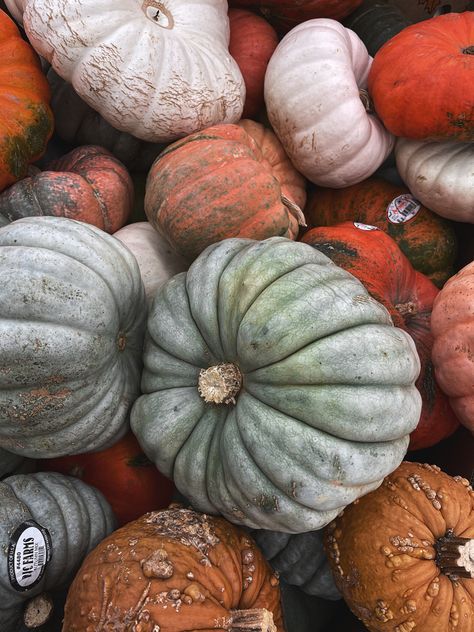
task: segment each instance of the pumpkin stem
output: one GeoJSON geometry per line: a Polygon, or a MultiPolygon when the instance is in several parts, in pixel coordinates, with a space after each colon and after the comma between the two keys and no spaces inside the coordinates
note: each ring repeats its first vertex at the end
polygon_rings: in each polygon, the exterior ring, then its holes
{"type": "Polygon", "coordinates": [[[232,363],[222,363],[200,371],[198,383],[198,391],[200,395],[206,403],[223,404],[235,403],[235,397],[240,391],[242,384],[242,375],[238,367],[232,363]]]}
{"type": "Polygon", "coordinates": [[[273,614],[269,611],[265,609],[250,609],[248,610],[237,610],[231,611],[232,618],[228,625],[231,627],[225,627],[231,632],[278,632],[273,620],[273,614]]]}
{"type": "Polygon", "coordinates": [[[372,102],[371,98],[367,89],[360,88],[359,91],[359,96],[365,108],[366,112],[370,114],[374,113],[373,103],[372,102]]]}
{"type": "Polygon", "coordinates": [[[29,600],[24,609],[24,625],[30,629],[38,628],[47,622],[50,618],[54,607],[52,598],[45,593],[42,593],[29,600]]]}
{"type": "Polygon", "coordinates": [[[281,199],[282,203],[286,206],[289,211],[297,220],[299,225],[305,227],[307,226],[305,217],[300,207],[289,199],[285,195],[281,194],[281,199]]]}
{"type": "Polygon", "coordinates": [[[472,46],[470,46],[463,49],[463,54],[472,55],[474,55],[474,45],[472,46]]]}
{"type": "Polygon", "coordinates": [[[452,580],[455,581],[462,577],[465,578],[474,578],[474,539],[455,536],[453,530],[449,529],[444,536],[438,539],[435,544],[437,555],[436,562],[441,571],[452,580]]]}
{"type": "Polygon", "coordinates": [[[417,314],[417,309],[416,304],[410,301],[409,302],[395,305],[395,308],[399,313],[402,317],[412,316],[417,314]]]}
{"type": "Polygon", "coordinates": [[[174,21],[173,17],[167,8],[160,2],[156,0],[144,0],[142,6],[142,10],[148,18],[159,26],[168,29],[172,29],[174,26],[174,21]]]}

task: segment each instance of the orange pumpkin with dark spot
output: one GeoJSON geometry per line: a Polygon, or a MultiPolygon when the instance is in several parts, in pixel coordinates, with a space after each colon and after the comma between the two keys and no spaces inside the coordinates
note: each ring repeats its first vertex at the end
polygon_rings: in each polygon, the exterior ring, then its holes
{"type": "MultiPolygon", "coordinates": [[[[189,259],[194,259],[209,245],[230,237],[243,237],[262,240],[272,236],[282,236],[293,239],[297,237],[300,224],[305,224],[300,204],[306,199],[305,180],[295,169],[285,154],[277,137],[269,130],[260,136],[266,140],[262,145],[255,131],[247,132],[243,125],[220,124],[190,135],[168,146],[156,159],[147,177],[145,200],[145,211],[149,221],[168,241],[175,251],[189,259]],[[286,182],[292,182],[291,187],[286,187],[286,182]],[[275,154],[278,161],[274,165],[275,154]]],[[[255,123],[252,127],[261,128],[261,124],[255,123]]]]}
{"type": "Polygon", "coordinates": [[[49,215],[78,220],[91,224],[109,233],[114,233],[126,223],[132,211],[134,197],[132,180],[125,166],[108,151],[100,147],[88,145],[76,148],[61,158],[48,164],[46,170],[24,178],[10,187],[0,195],[0,215],[11,221],[25,217],[49,215]]]}
{"type": "Polygon", "coordinates": [[[333,226],[316,228],[307,232],[302,239],[328,256],[340,267],[348,271],[361,281],[370,294],[387,308],[395,325],[407,331],[413,338],[420,358],[421,370],[416,385],[422,397],[422,408],[420,420],[415,430],[410,435],[409,449],[415,450],[432,446],[453,433],[460,424],[450,406],[448,399],[436,382],[431,357],[433,342],[430,326],[431,310],[439,291],[429,279],[415,270],[392,238],[382,231],[366,225],[357,226],[348,222],[333,226]]]}
{"type": "Polygon", "coordinates": [[[324,542],[336,583],[347,604],[370,632],[471,632],[474,628],[474,493],[466,478],[451,477],[435,465],[404,462],[387,477],[379,488],[351,504],[324,530],[324,542]]]}
{"type": "Polygon", "coordinates": [[[42,460],[37,463],[41,471],[53,471],[76,477],[100,490],[104,495],[113,509],[119,526],[136,519],[146,512],[167,507],[171,501],[175,488],[173,483],[156,469],[153,463],[146,457],[133,434],[130,432],[110,448],[102,451],[42,460]]]}
{"type": "Polygon", "coordinates": [[[0,113],[0,191],[26,175],[29,164],[40,158],[53,131],[53,117],[49,105],[50,93],[48,83],[42,72],[39,58],[31,46],[23,40],[17,27],[4,11],[0,11],[0,113]]]}
{"type": "Polygon", "coordinates": [[[362,182],[342,189],[314,188],[308,193],[308,199],[304,212],[309,226],[328,226],[346,221],[354,221],[376,226],[390,235],[396,242],[415,269],[426,275],[439,287],[454,273],[454,264],[457,252],[455,234],[452,223],[430,211],[415,199],[407,188],[395,185],[381,178],[372,177],[362,182]]]}
{"type": "Polygon", "coordinates": [[[149,513],[137,520],[126,525],[101,542],[86,558],[70,588],[65,607],[63,632],[87,632],[93,628],[99,630],[130,630],[172,632],[210,631],[223,632],[284,632],[280,602],[279,582],[253,540],[243,531],[223,519],[202,514],[186,509],[173,507],[163,511],[149,513]]]}

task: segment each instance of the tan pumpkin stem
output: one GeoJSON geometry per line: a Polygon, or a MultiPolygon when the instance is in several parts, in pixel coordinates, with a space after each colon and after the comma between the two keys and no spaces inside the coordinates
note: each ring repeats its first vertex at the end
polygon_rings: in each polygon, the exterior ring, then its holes
{"type": "Polygon", "coordinates": [[[242,375],[238,367],[232,363],[222,363],[200,371],[198,383],[198,391],[200,395],[206,403],[223,404],[235,403],[235,397],[240,391],[242,384],[242,375]]]}
{"type": "Polygon", "coordinates": [[[277,629],[274,623],[272,613],[265,609],[250,609],[248,610],[236,610],[231,612],[232,618],[227,629],[231,632],[277,632],[277,629]]]}
{"type": "Polygon", "coordinates": [[[410,302],[395,305],[395,308],[399,313],[402,317],[411,316],[416,315],[418,311],[415,303],[414,303],[410,301],[410,302]]]}
{"type": "Polygon", "coordinates": [[[26,605],[24,611],[24,624],[27,628],[32,629],[37,628],[45,624],[50,618],[53,611],[54,604],[50,596],[45,593],[41,593],[30,600],[26,605]]]}
{"type": "Polygon", "coordinates": [[[373,103],[372,102],[371,98],[367,89],[360,88],[359,91],[359,96],[364,106],[367,113],[374,113],[373,103]]]}
{"type": "Polygon", "coordinates": [[[454,581],[461,577],[466,578],[474,578],[474,539],[455,536],[450,529],[445,535],[437,540],[435,546],[437,554],[436,563],[442,572],[454,581]]]}
{"type": "Polygon", "coordinates": [[[142,10],[148,18],[163,28],[172,29],[174,26],[174,21],[173,17],[167,8],[160,2],[156,0],[144,0],[142,6],[142,10]],[[166,23],[164,24],[160,23],[160,14],[165,17],[166,23]],[[156,10],[155,16],[151,16],[149,10],[151,8],[156,10]]]}
{"type": "Polygon", "coordinates": [[[299,225],[305,227],[307,226],[305,217],[300,207],[289,199],[285,195],[281,194],[281,199],[282,203],[286,206],[289,211],[297,220],[299,225]]]}

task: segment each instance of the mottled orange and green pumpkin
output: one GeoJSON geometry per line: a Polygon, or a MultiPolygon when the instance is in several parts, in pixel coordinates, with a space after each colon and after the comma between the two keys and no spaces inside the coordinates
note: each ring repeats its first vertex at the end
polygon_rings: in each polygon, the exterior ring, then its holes
{"type": "Polygon", "coordinates": [[[455,231],[451,222],[435,214],[414,198],[406,187],[398,186],[378,177],[372,177],[360,183],[341,189],[334,189],[318,187],[312,189],[308,194],[308,200],[304,210],[309,227],[328,226],[346,221],[355,221],[376,226],[390,235],[396,242],[415,269],[426,275],[440,288],[454,272],[454,264],[457,252],[455,231]]]}
{"type": "Polygon", "coordinates": [[[27,42],[23,40],[17,27],[4,11],[0,11],[0,189],[1,190],[26,175],[28,165],[38,159],[44,152],[53,130],[53,116],[48,104],[50,96],[48,83],[42,72],[38,56],[27,42]]]}
{"type": "Polygon", "coordinates": [[[434,465],[404,462],[387,477],[379,488],[351,504],[325,529],[324,541],[336,584],[349,607],[371,632],[472,632],[474,624],[474,493],[468,480],[457,476],[453,478],[434,465]]]}

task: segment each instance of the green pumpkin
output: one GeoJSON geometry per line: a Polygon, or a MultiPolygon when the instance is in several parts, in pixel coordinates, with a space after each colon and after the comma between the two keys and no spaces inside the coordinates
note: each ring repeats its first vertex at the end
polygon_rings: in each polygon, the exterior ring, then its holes
{"type": "Polygon", "coordinates": [[[0,480],[15,473],[25,473],[33,471],[34,469],[35,462],[31,460],[9,452],[4,450],[0,449],[0,480]]]}
{"type": "Polygon", "coordinates": [[[131,426],[148,457],[200,511],[225,516],[229,521],[253,527],[288,532],[301,532],[322,528],[346,505],[379,486],[385,475],[397,468],[407,450],[408,434],[417,426],[422,400],[414,385],[420,366],[414,343],[408,334],[394,327],[386,308],[371,298],[361,283],[318,251],[302,243],[277,237],[265,240],[229,239],[210,246],[198,257],[187,272],[174,276],[156,294],[149,317],[141,395],[133,406],[131,426]]]}
{"type": "Polygon", "coordinates": [[[136,259],[120,241],[93,226],[65,218],[49,217],[32,217],[18,220],[0,229],[0,406],[0,447],[16,454],[34,458],[49,458],[103,449],[115,442],[127,431],[129,410],[139,391],[142,363],[142,349],[147,308],[144,289],[136,259]]]}
{"type": "Polygon", "coordinates": [[[40,594],[66,586],[73,578],[86,555],[115,528],[115,520],[109,505],[99,491],[72,477],[52,472],[10,476],[0,483],[0,631],[5,632],[17,632],[25,603],[40,594]],[[33,569],[29,561],[27,547],[36,550],[35,556],[43,556],[44,565],[39,564],[33,569]],[[23,555],[23,564],[9,568],[9,557],[16,558],[18,554],[23,555]],[[32,538],[35,543],[28,543],[27,538],[32,538]]]}

